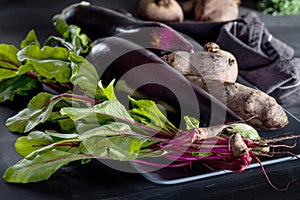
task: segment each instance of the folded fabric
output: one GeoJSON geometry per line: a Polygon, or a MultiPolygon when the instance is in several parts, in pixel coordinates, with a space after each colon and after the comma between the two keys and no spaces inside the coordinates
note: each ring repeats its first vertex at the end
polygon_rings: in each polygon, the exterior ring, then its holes
{"type": "Polygon", "coordinates": [[[240,70],[240,75],[247,80],[260,89],[276,99],[279,104],[287,106],[292,104],[297,101],[299,101],[300,93],[300,58],[294,58],[293,59],[281,61],[276,61],[269,65],[256,69],[248,71],[240,70]]]}
{"type": "Polygon", "coordinates": [[[290,105],[299,100],[300,94],[300,58],[294,58],[294,50],[285,43],[274,37],[267,29],[264,24],[254,12],[250,12],[241,18],[241,20],[230,22],[224,25],[221,29],[219,36],[216,41],[222,49],[226,50],[234,54],[237,60],[239,68],[239,74],[245,79],[263,91],[272,96],[282,105],[290,105]]]}

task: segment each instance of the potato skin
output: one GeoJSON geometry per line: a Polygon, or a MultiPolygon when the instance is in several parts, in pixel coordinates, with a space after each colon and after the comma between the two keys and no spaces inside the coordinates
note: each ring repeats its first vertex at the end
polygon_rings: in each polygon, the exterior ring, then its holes
{"type": "Polygon", "coordinates": [[[185,77],[192,82],[203,89],[226,105],[230,109],[244,120],[250,125],[254,128],[258,130],[274,130],[285,127],[289,122],[288,118],[284,110],[277,102],[274,98],[261,91],[238,83],[226,82],[218,80],[212,80],[200,78],[197,76],[190,75],[185,77]]]}
{"type": "MultiPolygon", "coordinates": [[[[198,85],[204,89],[213,96],[214,96],[225,104],[229,108],[239,116],[245,120],[248,124],[252,126],[256,129],[263,130],[272,130],[282,128],[286,126],[289,122],[285,111],[277,102],[274,98],[259,90],[238,83],[234,83],[226,82],[215,80],[205,80],[205,84],[198,85]]],[[[193,81],[193,78],[186,77],[190,80],[193,81]]]]}
{"type": "Polygon", "coordinates": [[[137,12],[137,16],[142,19],[146,20],[150,20],[162,22],[183,22],[184,18],[184,14],[182,8],[179,3],[175,0],[162,0],[158,1],[152,0],[140,0],[138,4],[137,12]]]}
{"type": "Polygon", "coordinates": [[[230,53],[226,51],[221,50],[217,45],[213,43],[209,43],[208,45],[205,45],[205,50],[193,53],[181,51],[174,52],[170,54],[163,56],[162,59],[182,74],[186,76],[197,76],[200,78],[221,80],[229,82],[234,82],[237,80],[238,72],[238,67],[237,62],[234,56],[230,53]]]}
{"type": "Polygon", "coordinates": [[[199,21],[218,22],[223,22],[228,21],[235,20],[238,18],[239,10],[239,1],[235,0],[198,0],[196,4],[195,5],[194,10],[195,20],[199,21]]]}

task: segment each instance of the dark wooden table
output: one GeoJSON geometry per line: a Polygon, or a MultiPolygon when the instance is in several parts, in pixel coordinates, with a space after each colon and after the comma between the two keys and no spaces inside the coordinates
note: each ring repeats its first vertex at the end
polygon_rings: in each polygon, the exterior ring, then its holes
{"type": "MultiPolygon", "coordinates": [[[[139,174],[126,173],[115,170],[103,165],[99,162],[95,160],[88,164],[84,165],[73,163],[61,169],[47,181],[38,183],[24,184],[9,184],[0,179],[0,199],[7,200],[21,199],[25,200],[94,199],[216,199],[300,199],[300,179],[293,182],[287,191],[279,192],[270,187],[259,168],[249,169],[242,173],[232,173],[200,180],[193,181],[174,185],[161,185],[150,182],[139,174]]],[[[70,0],[54,0],[50,1],[32,0],[13,1],[9,0],[1,0],[0,5],[0,43],[9,43],[18,46],[29,30],[34,28],[41,42],[52,34],[56,34],[51,21],[53,15],[59,12],[68,5],[78,1],[70,0]]],[[[14,142],[19,135],[12,134],[6,128],[4,124],[6,119],[17,112],[14,106],[0,105],[0,174],[2,175],[7,168],[17,162],[20,158],[16,153],[14,147],[14,142]]],[[[300,57],[300,17],[273,17],[264,15],[260,15],[272,33],[295,48],[296,56],[300,57]]],[[[273,183],[280,187],[284,187],[289,181],[300,177],[300,161],[291,161],[265,167],[273,183]]],[[[125,1],[121,0],[93,0],[92,3],[112,8],[121,8],[130,11],[134,11],[136,7],[136,0],[125,1]]],[[[293,105],[288,109],[294,114],[299,117],[299,105],[293,105]]],[[[246,8],[242,8],[242,12],[246,11],[246,8]]]]}

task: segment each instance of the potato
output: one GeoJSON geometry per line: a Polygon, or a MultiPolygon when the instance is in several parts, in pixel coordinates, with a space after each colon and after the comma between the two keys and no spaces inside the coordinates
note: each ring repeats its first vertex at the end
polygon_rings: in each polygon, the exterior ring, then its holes
{"type": "Polygon", "coordinates": [[[139,17],[145,20],[150,20],[162,22],[183,22],[184,18],[184,14],[182,8],[179,3],[175,0],[140,0],[138,4],[137,15],[139,17]]]}
{"type": "Polygon", "coordinates": [[[238,18],[239,10],[239,0],[198,0],[196,4],[195,3],[194,11],[195,19],[199,21],[220,22],[235,20],[238,18]]]}
{"type": "Polygon", "coordinates": [[[252,126],[256,129],[265,130],[272,130],[285,127],[289,122],[286,113],[284,110],[277,102],[274,98],[261,91],[257,89],[251,88],[244,85],[238,83],[226,82],[218,80],[206,80],[199,83],[199,79],[194,76],[187,76],[185,77],[196,84],[218,99],[239,116],[246,121],[246,123],[252,126]]]}
{"type": "Polygon", "coordinates": [[[203,51],[192,53],[180,51],[169,54],[162,57],[162,59],[182,74],[185,75],[192,75],[209,79],[216,79],[231,82],[235,82],[237,78],[238,74],[238,67],[237,62],[234,56],[230,53],[226,51],[220,49],[218,45],[214,43],[207,43],[204,47],[203,51]]]}

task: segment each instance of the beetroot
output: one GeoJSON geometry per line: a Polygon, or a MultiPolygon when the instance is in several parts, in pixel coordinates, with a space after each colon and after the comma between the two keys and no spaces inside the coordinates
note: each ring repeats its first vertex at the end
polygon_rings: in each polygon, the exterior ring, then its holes
{"type": "MultiPolygon", "coordinates": [[[[272,184],[259,158],[257,157],[266,157],[273,156],[276,154],[289,154],[298,158],[297,156],[290,152],[279,152],[275,153],[275,149],[284,147],[287,148],[294,148],[294,145],[290,146],[282,144],[273,144],[276,142],[298,138],[300,135],[293,135],[275,138],[264,139],[260,137],[255,129],[248,125],[240,123],[232,123],[234,124],[214,126],[205,128],[199,128],[178,132],[179,136],[175,138],[170,137],[169,140],[165,138],[154,146],[151,147],[158,150],[170,151],[163,156],[168,159],[175,161],[166,167],[172,168],[187,166],[188,168],[192,164],[198,163],[204,165],[212,170],[227,170],[239,172],[243,172],[252,162],[254,160],[260,164],[262,171],[271,187],[280,191],[286,190],[291,182],[284,188],[278,188],[272,184]]],[[[165,167],[160,163],[150,162],[143,160],[135,160],[134,162],[145,165],[156,167],[165,167]]]]}

